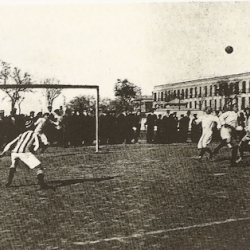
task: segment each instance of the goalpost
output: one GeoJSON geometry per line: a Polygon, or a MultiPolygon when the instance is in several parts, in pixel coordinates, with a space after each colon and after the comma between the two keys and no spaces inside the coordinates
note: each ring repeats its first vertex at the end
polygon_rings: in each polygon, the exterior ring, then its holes
{"type": "Polygon", "coordinates": [[[0,84],[0,89],[44,89],[48,88],[55,89],[95,89],[96,91],[96,98],[95,117],[95,123],[96,127],[95,132],[95,138],[96,142],[95,147],[97,153],[99,150],[99,133],[98,135],[99,127],[99,86],[95,85],[73,85],[45,84],[38,84],[28,85],[4,84],[6,85],[0,84]]]}

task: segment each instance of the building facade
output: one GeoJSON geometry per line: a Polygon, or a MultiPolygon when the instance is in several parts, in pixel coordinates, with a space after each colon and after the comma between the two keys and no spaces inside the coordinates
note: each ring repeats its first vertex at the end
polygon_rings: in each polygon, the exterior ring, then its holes
{"type": "Polygon", "coordinates": [[[218,77],[196,80],[174,83],[170,84],[158,85],[154,87],[153,94],[153,108],[167,108],[171,100],[177,99],[180,100],[180,103],[185,103],[187,108],[197,110],[202,110],[206,107],[209,106],[216,110],[223,110],[226,102],[230,99],[235,99],[235,103],[237,103],[239,109],[243,109],[250,105],[250,73],[242,73],[233,75],[218,77]],[[230,93],[226,95],[221,89],[222,83],[226,83],[230,93]]]}

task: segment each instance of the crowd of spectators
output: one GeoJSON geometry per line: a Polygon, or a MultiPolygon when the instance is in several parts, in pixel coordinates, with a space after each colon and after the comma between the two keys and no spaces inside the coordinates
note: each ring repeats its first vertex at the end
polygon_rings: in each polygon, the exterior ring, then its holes
{"type": "MultiPolygon", "coordinates": [[[[55,145],[65,147],[71,146],[75,147],[83,145],[92,145],[95,139],[95,117],[93,113],[75,111],[68,109],[65,110],[61,107],[52,111],[52,107],[48,105],[48,110],[44,113],[31,111],[29,115],[16,114],[16,109],[12,110],[9,116],[5,116],[0,112],[0,145],[1,149],[7,143],[17,137],[21,133],[28,129],[34,130],[36,126],[36,121],[43,116],[48,113],[49,118],[43,131],[47,138],[51,146],[55,145]]],[[[162,117],[161,115],[157,116],[149,113],[146,117],[146,122],[142,123],[142,116],[140,110],[135,113],[122,113],[117,116],[115,112],[107,112],[99,116],[99,143],[102,145],[108,144],[137,143],[141,135],[141,128],[146,129],[146,139],[148,143],[162,143],[185,142],[189,133],[190,114],[182,115],[179,120],[175,113],[162,117]]],[[[193,125],[192,127],[193,141],[198,141],[201,131],[199,126],[193,125]]]]}
{"type": "Polygon", "coordinates": [[[124,143],[128,144],[133,143],[137,143],[140,136],[141,126],[141,114],[139,110],[137,113],[131,113],[133,112],[119,114],[118,116],[113,112],[107,112],[106,114],[102,114],[99,119],[100,123],[99,131],[100,143],[101,145],[106,144],[119,144],[124,143]]]}
{"type": "MultiPolygon", "coordinates": [[[[182,114],[178,119],[177,115],[177,111],[167,115],[162,116],[161,114],[157,116],[154,114],[149,114],[147,117],[146,123],[147,127],[147,142],[150,143],[169,143],[182,142],[186,142],[188,137],[190,125],[190,112],[188,111],[186,115],[182,114]],[[155,132],[155,128],[156,126],[156,130],[155,132]]],[[[197,130],[198,134],[200,132],[198,127],[197,126],[197,130]]]]}
{"type": "MultiPolygon", "coordinates": [[[[200,125],[195,123],[198,115],[192,114],[188,111],[185,115],[183,114],[177,117],[177,112],[169,113],[163,116],[150,113],[142,119],[141,111],[134,113],[123,113],[118,115],[114,112],[107,112],[99,116],[99,143],[102,145],[108,144],[137,143],[139,139],[146,139],[147,143],[181,143],[190,140],[197,143],[202,133],[200,125]],[[141,129],[145,130],[145,136],[141,133],[141,129]]],[[[61,107],[52,111],[52,107],[50,105],[46,112],[49,116],[49,121],[44,128],[44,132],[51,146],[75,147],[83,145],[92,145],[95,139],[95,133],[96,127],[95,116],[93,113],[76,111],[69,109],[65,110],[61,107]]],[[[12,140],[21,133],[27,130],[27,124],[29,124],[28,129],[34,130],[38,119],[44,116],[45,113],[39,112],[36,114],[32,110],[29,115],[16,114],[16,109],[13,109],[8,117],[0,112],[0,145],[1,149],[7,143],[12,140]]],[[[214,131],[214,139],[219,141],[219,131],[214,131]]]]}
{"type": "Polygon", "coordinates": [[[197,142],[199,139],[202,131],[200,125],[195,125],[194,119],[198,119],[196,113],[193,119],[190,118],[190,112],[188,111],[186,115],[180,115],[179,119],[177,116],[177,112],[163,116],[150,113],[145,116],[146,119],[142,119],[142,114],[138,111],[137,113],[120,114],[119,116],[116,116],[115,113],[108,113],[100,116],[100,132],[99,130],[101,144],[132,143],[137,143],[139,138],[141,139],[144,138],[143,133],[141,133],[141,129],[146,131],[145,135],[147,143],[165,143],[186,142],[190,135],[193,142],[197,142]]]}

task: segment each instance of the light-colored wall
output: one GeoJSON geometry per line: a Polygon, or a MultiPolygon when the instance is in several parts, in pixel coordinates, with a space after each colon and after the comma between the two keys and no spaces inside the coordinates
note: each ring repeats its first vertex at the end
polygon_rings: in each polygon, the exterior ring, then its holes
{"type": "Polygon", "coordinates": [[[239,82],[239,90],[241,94],[237,95],[238,99],[238,107],[241,108],[242,102],[242,98],[245,98],[245,108],[250,104],[249,100],[250,96],[250,73],[242,73],[244,74],[233,75],[229,76],[217,77],[205,79],[176,83],[160,85],[154,87],[153,93],[156,93],[157,100],[153,103],[153,107],[155,107],[156,103],[164,105],[165,101],[165,95],[169,90],[178,92],[178,90],[181,94],[184,89],[184,101],[188,103],[187,108],[195,108],[195,102],[197,103],[196,106],[199,110],[199,102],[202,102],[201,110],[205,108],[205,106],[210,106],[210,101],[213,108],[215,108],[215,101],[217,110],[222,108],[225,102],[224,98],[218,95],[215,95],[215,87],[213,86],[218,86],[218,82],[224,80],[229,82],[239,82]],[[246,93],[241,93],[243,84],[245,81],[246,93]],[[207,87],[207,96],[204,96],[205,92],[205,87],[207,87]],[[201,93],[201,97],[198,97],[200,90],[200,86],[202,91],[201,93]],[[186,89],[188,89],[188,98],[186,98],[186,89]],[[164,100],[161,100],[161,92],[164,96],[164,100]],[[212,95],[210,95],[210,88],[212,85],[212,95]],[[197,88],[197,95],[195,98],[195,88],[197,88]],[[189,96],[192,88],[192,98],[189,96]]]}

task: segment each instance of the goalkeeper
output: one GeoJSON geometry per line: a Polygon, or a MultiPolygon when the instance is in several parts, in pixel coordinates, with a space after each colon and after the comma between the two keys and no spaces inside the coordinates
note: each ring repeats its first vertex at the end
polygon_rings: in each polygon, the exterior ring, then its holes
{"type": "Polygon", "coordinates": [[[37,173],[38,185],[39,183],[41,189],[51,188],[45,184],[44,179],[44,173],[43,168],[40,161],[39,161],[33,153],[33,152],[38,150],[39,148],[39,141],[37,133],[31,130],[28,130],[20,135],[12,141],[8,143],[5,147],[3,151],[0,155],[0,159],[4,156],[6,152],[12,149],[11,154],[11,165],[9,169],[8,182],[4,185],[8,188],[11,184],[17,167],[20,160],[26,164],[30,169],[37,169],[37,173]]]}

